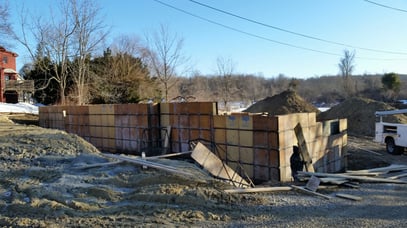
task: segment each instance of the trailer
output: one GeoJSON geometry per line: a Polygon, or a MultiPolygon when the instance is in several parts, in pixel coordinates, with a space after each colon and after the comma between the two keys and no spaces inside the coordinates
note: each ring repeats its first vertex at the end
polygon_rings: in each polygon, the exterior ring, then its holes
{"type": "Polygon", "coordinates": [[[379,111],[375,112],[376,117],[375,130],[375,136],[374,141],[382,144],[386,144],[386,151],[391,154],[396,155],[402,154],[407,146],[407,124],[383,122],[383,117],[385,116],[392,115],[403,114],[407,113],[407,109],[399,109],[401,110],[379,111]]]}

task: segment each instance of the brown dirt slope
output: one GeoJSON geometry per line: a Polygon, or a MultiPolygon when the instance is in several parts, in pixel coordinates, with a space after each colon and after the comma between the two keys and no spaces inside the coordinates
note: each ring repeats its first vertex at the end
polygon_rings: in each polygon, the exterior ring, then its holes
{"type": "Polygon", "coordinates": [[[254,104],[245,110],[245,112],[256,113],[261,113],[266,112],[272,115],[282,115],[284,114],[295,113],[314,112],[319,113],[319,111],[316,107],[311,104],[307,102],[294,91],[286,91],[274,96],[266,98],[254,104]]]}
{"type": "MultiPolygon", "coordinates": [[[[340,118],[347,118],[348,124],[348,133],[352,135],[374,136],[375,132],[375,123],[376,119],[375,114],[376,111],[393,110],[396,108],[385,103],[363,98],[350,98],[326,111],[319,114],[318,117],[319,120],[335,119],[340,118]]],[[[392,116],[387,116],[384,120],[388,122],[401,123],[407,123],[407,117],[403,115],[396,115],[392,116]]]]}

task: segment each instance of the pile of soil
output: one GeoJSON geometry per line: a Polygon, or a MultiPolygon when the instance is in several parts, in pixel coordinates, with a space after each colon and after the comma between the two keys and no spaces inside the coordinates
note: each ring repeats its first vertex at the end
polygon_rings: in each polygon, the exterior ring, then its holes
{"type": "MultiPolygon", "coordinates": [[[[178,160],[154,160],[192,174],[193,177],[174,174],[151,168],[145,169],[135,164],[108,159],[93,146],[78,136],[57,130],[46,129],[31,125],[14,124],[6,118],[0,118],[0,227],[169,227],[274,227],[278,226],[303,227],[358,227],[363,226],[402,227],[407,221],[405,212],[399,209],[407,207],[407,185],[374,184],[355,189],[341,188],[319,192],[335,198],[328,200],[294,191],[250,194],[229,194],[223,191],[232,186],[210,176],[194,163],[178,160]],[[363,200],[356,202],[333,197],[337,193],[342,193],[363,196],[363,200]]],[[[379,165],[398,163],[407,164],[407,155],[392,156],[385,153],[384,149],[369,139],[349,137],[349,159],[356,161],[348,163],[351,170],[355,164],[362,169],[366,167],[373,168],[379,165]]]]}
{"type": "Polygon", "coordinates": [[[244,112],[257,113],[267,113],[270,115],[281,115],[293,113],[300,113],[313,112],[318,113],[320,112],[315,106],[310,103],[306,101],[301,97],[294,91],[286,91],[274,96],[266,98],[254,104],[245,110],[244,112]]]}
{"type": "MultiPolygon", "coordinates": [[[[373,136],[375,135],[375,124],[376,120],[375,113],[377,111],[392,110],[396,109],[394,107],[385,103],[376,101],[370,99],[362,98],[350,98],[326,111],[319,114],[318,119],[319,121],[324,120],[343,118],[347,118],[348,124],[348,132],[350,135],[373,136]]],[[[387,122],[398,123],[407,123],[407,117],[404,115],[394,115],[390,116],[386,116],[383,120],[387,122]]]]}

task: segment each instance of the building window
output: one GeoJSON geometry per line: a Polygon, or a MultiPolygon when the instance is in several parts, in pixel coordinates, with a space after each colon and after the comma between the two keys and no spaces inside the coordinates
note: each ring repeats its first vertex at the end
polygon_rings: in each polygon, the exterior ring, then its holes
{"type": "Polygon", "coordinates": [[[8,59],[7,56],[4,56],[3,59],[3,63],[6,64],[8,63],[8,59]]]}

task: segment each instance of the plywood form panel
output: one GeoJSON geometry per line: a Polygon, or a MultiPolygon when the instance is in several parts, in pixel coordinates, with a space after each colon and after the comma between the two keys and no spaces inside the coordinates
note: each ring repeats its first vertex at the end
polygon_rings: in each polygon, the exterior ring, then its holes
{"type": "Polygon", "coordinates": [[[270,178],[270,174],[269,169],[270,171],[269,167],[255,165],[253,166],[254,170],[253,178],[257,180],[268,181],[270,178]]]}
{"type": "Polygon", "coordinates": [[[229,115],[228,117],[227,115],[226,124],[226,128],[231,129],[238,129],[239,127],[239,121],[237,116],[233,116],[229,115]]]}
{"type": "Polygon", "coordinates": [[[317,121],[316,123],[316,113],[314,112],[310,112],[312,113],[307,113],[308,115],[308,126],[312,126],[316,125],[317,121]]]}
{"type": "Polygon", "coordinates": [[[253,148],[240,147],[240,152],[239,150],[240,156],[240,162],[242,163],[249,164],[253,164],[254,162],[254,155],[253,148]]]}
{"type": "Polygon", "coordinates": [[[214,116],[206,115],[203,115],[199,116],[199,127],[202,129],[208,129],[208,130],[212,129],[212,125],[211,121],[213,117],[214,116]]]}
{"type": "Polygon", "coordinates": [[[263,149],[255,148],[254,151],[254,159],[253,163],[254,165],[267,166],[268,168],[269,164],[269,150],[267,149],[263,149]]]}
{"type": "Polygon", "coordinates": [[[306,128],[309,126],[308,121],[308,113],[295,113],[291,114],[281,115],[276,116],[278,117],[278,131],[283,131],[291,129],[295,129],[293,128],[299,123],[301,124],[302,128],[306,128]]]}
{"type": "Polygon", "coordinates": [[[254,115],[253,117],[252,115],[253,123],[253,130],[264,131],[277,130],[277,123],[273,123],[278,119],[274,117],[263,116],[259,115],[254,115]]]}
{"type": "Polygon", "coordinates": [[[242,177],[246,177],[246,174],[250,179],[254,178],[254,166],[251,164],[242,164],[241,168],[244,170],[241,170],[240,174],[242,177]]]}
{"type": "Polygon", "coordinates": [[[254,147],[268,148],[269,147],[269,143],[268,136],[269,133],[265,131],[253,131],[253,143],[254,147]]]}
{"type": "Polygon", "coordinates": [[[199,113],[203,114],[212,115],[217,115],[217,103],[215,102],[199,102],[199,113]]]}
{"type": "Polygon", "coordinates": [[[253,147],[253,131],[239,130],[239,145],[242,146],[253,147]]]}
{"type": "Polygon", "coordinates": [[[269,147],[273,148],[277,148],[284,147],[284,145],[281,145],[279,139],[280,137],[284,137],[282,136],[280,136],[278,132],[276,132],[272,131],[274,132],[269,132],[267,136],[268,138],[269,147]]]}
{"type": "Polygon", "coordinates": [[[321,122],[318,122],[314,125],[310,125],[308,128],[308,140],[314,140],[314,139],[319,137],[322,136],[322,124],[321,122]]]}
{"type": "Polygon", "coordinates": [[[240,129],[252,130],[253,128],[253,120],[252,116],[246,115],[242,115],[238,117],[239,123],[238,122],[239,126],[239,130],[240,129]]]}
{"type": "Polygon", "coordinates": [[[189,127],[192,128],[196,129],[200,128],[200,123],[201,119],[199,115],[196,115],[193,114],[189,115],[189,127]]]}
{"type": "Polygon", "coordinates": [[[224,129],[215,129],[214,131],[215,139],[215,143],[219,143],[223,144],[226,143],[226,130],[224,129]]]}
{"type": "Polygon", "coordinates": [[[269,166],[272,167],[273,167],[278,169],[280,166],[280,157],[279,153],[280,154],[278,150],[277,150],[271,149],[273,150],[269,150],[269,166]]]}
{"type": "Polygon", "coordinates": [[[198,139],[201,138],[200,135],[200,130],[198,129],[190,129],[189,132],[190,133],[189,137],[187,141],[192,140],[198,139]]]}
{"type": "Polygon", "coordinates": [[[279,159],[280,177],[280,181],[285,182],[290,181],[292,180],[291,173],[290,162],[290,158],[293,152],[292,150],[292,146],[291,148],[281,149],[280,148],[279,155],[279,159]]]}
{"type": "Polygon", "coordinates": [[[200,138],[210,141],[213,141],[212,133],[213,134],[210,130],[200,130],[200,138]]]}
{"type": "Polygon", "coordinates": [[[239,143],[239,131],[237,130],[227,130],[226,132],[226,136],[227,144],[234,145],[238,145],[239,143]]]}
{"type": "Polygon", "coordinates": [[[295,135],[294,129],[289,129],[291,130],[281,131],[278,133],[279,141],[278,145],[280,149],[289,148],[293,148],[291,147],[298,144],[298,141],[295,135]]]}
{"type": "Polygon", "coordinates": [[[213,124],[215,129],[218,128],[226,128],[226,119],[229,117],[225,116],[213,116],[213,124]]]}
{"type": "Polygon", "coordinates": [[[227,161],[239,162],[240,159],[239,154],[239,147],[235,146],[229,146],[228,144],[227,149],[227,161]]]}
{"type": "Polygon", "coordinates": [[[226,149],[226,145],[222,144],[217,144],[216,153],[215,153],[222,161],[226,161],[226,155],[227,157],[226,149]]]}

